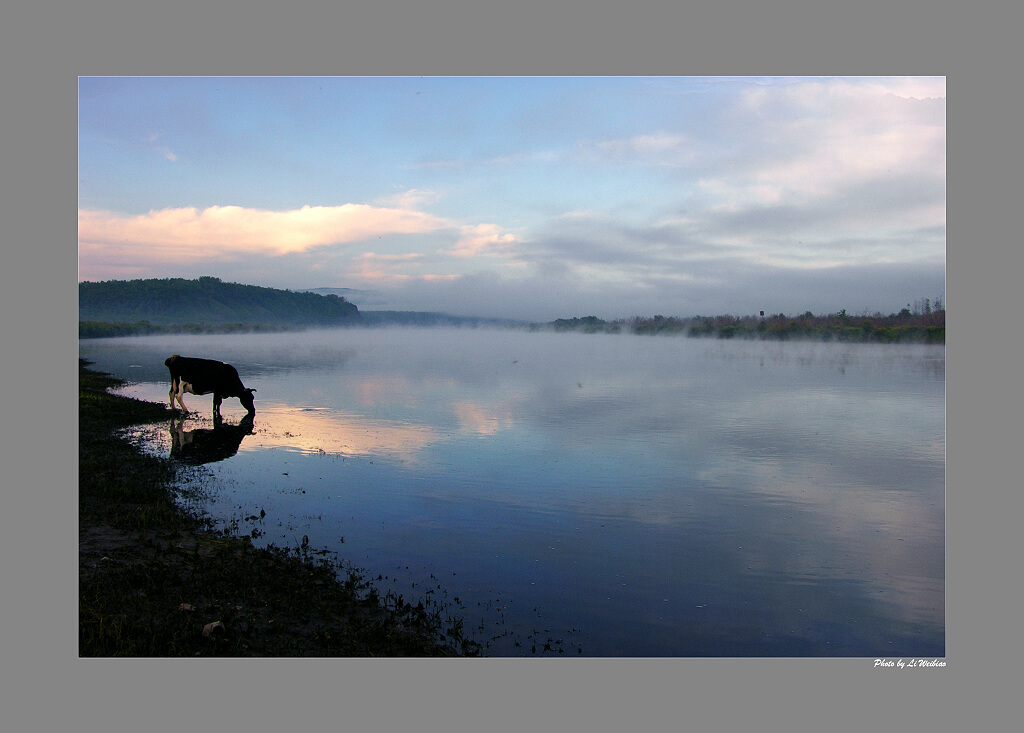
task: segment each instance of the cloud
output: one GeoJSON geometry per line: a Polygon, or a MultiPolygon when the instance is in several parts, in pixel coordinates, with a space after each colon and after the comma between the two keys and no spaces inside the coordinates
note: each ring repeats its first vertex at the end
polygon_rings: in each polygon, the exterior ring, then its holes
{"type": "Polygon", "coordinates": [[[406,210],[409,209],[417,209],[426,205],[433,204],[443,198],[440,192],[428,189],[410,189],[410,190],[387,196],[381,198],[376,203],[381,206],[406,210]]]}
{"type": "Polygon", "coordinates": [[[171,162],[178,162],[178,156],[169,147],[162,145],[154,145],[161,137],[158,133],[150,133],[147,139],[153,150],[158,153],[167,160],[171,162]]]}
{"type": "MultiPolygon", "coordinates": [[[[370,285],[398,284],[418,280],[433,282],[453,280],[462,276],[450,263],[482,255],[508,257],[518,238],[495,224],[465,224],[412,209],[353,204],[331,207],[305,207],[287,211],[272,211],[230,206],[166,209],[135,215],[106,211],[79,210],[80,277],[145,277],[190,268],[211,272],[211,265],[242,269],[263,258],[274,257],[279,271],[333,272],[332,279],[354,280],[370,285]],[[403,235],[415,237],[407,242],[400,239],[403,235]],[[424,254],[420,247],[425,247],[434,254],[424,254]],[[419,251],[407,251],[411,243],[419,251]],[[374,250],[365,249],[372,242],[374,250]]],[[[435,195],[422,189],[395,196],[395,201],[407,204],[428,200],[435,195]]]]}
{"type": "Polygon", "coordinates": [[[699,150],[696,141],[688,135],[661,131],[651,134],[643,134],[621,139],[602,140],[583,146],[584,152],[607,160],[614,163],[635,163],[656,166],[679,166],[689,164],[698,158],[699,150]]]}
{"type": "Polygon", "coordinates": [[[391,255],[384,255],[373,252],[367,252],[360,255],[361,258],[367,260],[389,262],[406,262],[414,260],[419,260],[423,258],[423,253],[410,253],[391,255]]]}
{"type": "Polygon", "coordinates": [[[929,178],[945,180],[945,80],[899,80],[887,85],[884,80],[862,82],[836,80],[763,87],[753,86],[741,95],[733,111],[733,141],[738,151],[723,172],[707,175],[700,185],[731,208],[804,202],[841,196],[848,188],[876,181],[929,178]],[[926,98],[906,96],[908,92],[932,94],[926,98]]]}
{"type": "Polygon", "coordinates": [[[244,208],[237,206],[214,206],[201,210],[194,208],[167,209],[134,216],[105,211],[79,211],[79,242],[89,249],[135,245],[146,248],[146,258],[175,259],[183,256],[200,258],[251,255],[280,255],[305,251],[325,245],[353,242],[385,234],[419,234],[450,228],[451,224],[443,219],[412,210],[383,208],[360,204],[346,204],[334,207],[304,206],[300,209],[280,212],[244,208]]]}
{"type": "Polygon", "coordinates": [[[459,279],[460,274],[442,274],[418,271],[430,266],[423,253],[387,254],[380,254],[373,252],[364,252],[355,257],[344,268],[346,281],[360,281],[371,287],[380,287],[395,286],[415,281],[433,282],[459,279]]]}
{"type": "Polygon", "coordinates": [[[717,235],[703,218],[676,216],[635,224],[627,223],[606,214],[593,212],[574,212],[551,222],[532,239],[524,242],[518,249],[518,257],[525,262],[550,266],[555,263],[581,277],[606,285],[633,280],[639,289],[645,289],[649,279],[671,280],[679,283],[692,281],[704,263],[719,263],[724,267],[758,256],[749,242],[736,238],[728,238],[717,235]]]}
{"type": "MultiPolygon", "coordinates": [[[[419,235],[416,245],[430,246],[430,239],[456,243],[450,248],[431,246],[439,254],[428,262],[421,252],[361,251],[346,263],[336,260],[348,276],[367,282],[377,281],[398,282],[413,278],[450,279],[459,276],[449,271],[431,272],[422,268],[442,264],[438,259],[465,258],[482,255],[506,256],[519,238],[493,224],[464,224],[408,208],[383,207],[352,203],[333,207],[305,207],[288,211],[270,211],[231,206],[214,206],[201,210],[194,208],[166,209],[139,215],[83,210],[79,212],[79,261],[89,263],[82,276],[104,269],[139,276],[147,268],[186,263],[239,263],[257,257],[275,257],[283,262],[306,256],[305,266],[312,270],[323,269],[321,260],[338,246],[389,239],[384,243],[393,248],[407,246],[395,241],[395,235],[419,235]],[[420,264],[416,271],[407,269],[420,264]]],[[[394,200],[407,205],[431,199],[434,193],[417,189],[396,196],[394,200]]]]}
{"type": "Polygon", "coordinates": [[[464,226],[460,228],[460,238],[454,247],[443,252],[458,257],[474,257],[482,255],[507,255],[513,246],[521,240],[516,235],[509,233],[503,233],[498,226],[491,224],[464,226]]]}

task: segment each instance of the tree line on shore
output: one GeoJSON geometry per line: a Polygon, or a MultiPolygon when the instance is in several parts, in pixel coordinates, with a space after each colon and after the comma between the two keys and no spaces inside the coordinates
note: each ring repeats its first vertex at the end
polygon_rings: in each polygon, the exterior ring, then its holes
{"type": "Polygon", "coordinates": [[[543,327],[557,331],[578,331],[588,333],[674,334],[696,337],[790,340],[850,341],[892,343],[945,343],[945,310],[941,297],[933,302],[926,298],[904,308],[897,313],[886,315],[880,313],[851,315],[844,309],[836,313],[817,316],[808,311],[800,315],[790,316],[783,314],[747,316],[720,315],[716,316],[668,317],[661,315],[606,321],[594,316],[554,320],[543,327]]]}
{"type": "Polygon", "coordinates": [[[337,326],[437,325],[526,327],[531,330],[577,331],[587,333],[616,333],[680,335],[691,337],[903,343],[945,343],[945,310],[943,298],[920,298],[894,314],[848,314],[846,310],[818,316],[808,311],[800,315],[773,314],[676,317],[660,315],[606,321],[595,316],[564,318],[545,323],[526,324],[494,319],[469,319],[433,313],[363,312],[343,297],[222,282],[219,278],[206,276],[193,280],[179,279],[79,282],[79,339],[139,335],[266,332],[337,326]]]}

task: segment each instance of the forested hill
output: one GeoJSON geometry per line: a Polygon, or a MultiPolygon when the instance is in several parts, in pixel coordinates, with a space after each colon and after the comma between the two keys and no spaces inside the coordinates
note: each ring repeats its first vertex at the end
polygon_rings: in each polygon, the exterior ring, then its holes
{"type": "Polygon", "coordinates": [[[85,322],[126,323],[146,322],[157,325],[200,324],[241,324],[261,326],[286,327],[346,325],[360,322],[358,307],[341,297],[222,282],[219,278],[207,276],[192,280],[178,278],[117,281],[79,282],[79,320],[85,322]]]}

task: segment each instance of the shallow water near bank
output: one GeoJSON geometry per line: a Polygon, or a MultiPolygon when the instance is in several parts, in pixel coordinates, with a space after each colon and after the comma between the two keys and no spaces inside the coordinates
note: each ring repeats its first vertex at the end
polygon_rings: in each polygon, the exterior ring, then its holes
{"type": "Polygon", "coordinates": [[[229,360],[256,394],[257,414],[249,427],[237,399],[225,400],[222,425],[211,420],[212,398],[185,395],[193,415],[142,429],[134,436],[149,449],[200,467],[209,515],[257,542],[329,548],[408,598],[430,597],[462,610],[466,630],[497,656],[942,656],[945,652],[945,398],[944,349],[940,346],[742,342],[682,338],[444,329],[353,329],[286,334],[144,337],[80,341],[80,353],[99,369],[132,381],[123,394],[166,402],[169,383],[164,361],[171,353],[229,360]]]}

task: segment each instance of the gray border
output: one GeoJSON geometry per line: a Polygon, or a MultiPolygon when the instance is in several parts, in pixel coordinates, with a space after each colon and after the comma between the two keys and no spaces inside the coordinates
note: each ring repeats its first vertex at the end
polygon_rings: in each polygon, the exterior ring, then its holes
{"type": "MultiPolygon", "coordinates": [[[[71,285],[76,189],[70,180],[76,155],[75,90],[78,75],[251,74],[669,74],[940,74],[954,72],[959,109],[1000,115],[983,121],[986,129],[1014,118],[1000,103],[1015,87],[963,75],[959,48],[1013,49],[1012,18],[986,13],[985,35],[974,37],[981,8],[953,12],[916,1],[869,12],[861,5],[836,12],[810,2],[694,7],[631,3],[598,9],[582,1],[482,8],[479,2],[385,3],[330,9],[294,3],[268,7],[234,1],[218,4],[186,2],[151,11],[130,2],[75,3],[58,10],[48,3],[7,9],[0,43],[5,95],[4,149],[17,160],[5,173],[3,298],[5,339],[17,342],[4,353],[28,357],[9,366],[5,436],[4,578],[15,583],[4,592],[5,693],[4,716],[17,730],[86,728],[168,730],[199,725],[264,730],[330,721],[351,729],[423,725],[453,729],[564,728],[628,729],[655,724],[815,723],[827,729],[926,724],[971,711],[975,689],[1009,693],[1014,675],[1003,675],[1007,652],[996,647],[1013,599],[985,587],[987,577],[1015,588],[1019,575],[982,552],[990,538],[1016,546],[1002,495],[995,513],[985,488],[1004,485],[999,456],[1019,449],[1005,406],[969,390],[979,375],[986,384],[1008,384],[1015,352],[1005,354],[986,329],[1000,309],[983,296],[1017,291],[977,255],[1010,246],[992,219],[975,217],[960,204],[947,264],[952,325],[949,352],[947,669],[900,675],[873,670],[868,660],[342,660],[125,660],[78,660],[77,647],[75,422],[66,407],[74,401],[75,298],[71,285]]],[[[1016,189],[999,187],[1003,150],[988,148],[994,171],[955,187],[958,202],[1018,205],[1016,189]]],[[[966,155],[951,158],[971,169],[966,155]]]]}

